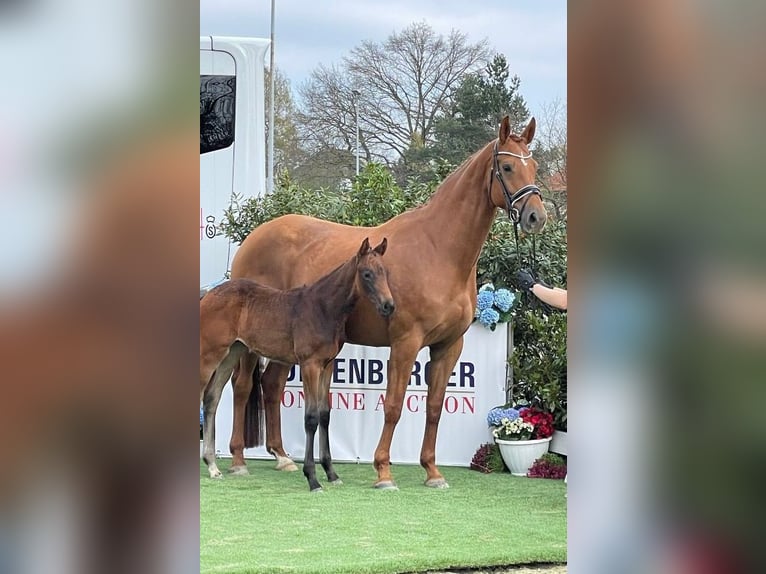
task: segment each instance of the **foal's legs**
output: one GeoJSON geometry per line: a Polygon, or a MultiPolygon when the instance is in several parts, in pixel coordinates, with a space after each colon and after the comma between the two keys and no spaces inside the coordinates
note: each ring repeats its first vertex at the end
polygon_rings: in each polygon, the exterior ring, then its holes
{"type": "Polygon", "coordinates": [[[217,408],[225,381],[229,378],[219,369],[215,373],[212,381],[204,393],[203,406],[204,413],[203,436],[203,460],[207,465],[210,478],[222,478],[222,474],[218,468],[215,459],[215,419],[217,408]],[[225,375],[227,379],[222,379],[225,375]]]}
{"type": "Polygon", "coordinates": [[[306,401],[304,419],[304,426],[306,438],[303,472],[308,481],[310,490],[314,492],[322,491],[322,487],[316,478],[314,454],[314,440],[319,421],[319,395],[321,368],[319,364],[313,362],[301,365],[304,393],[306,401]]]}
{"type": "Polygon", "coordinates": [[[320,461],[329,481],[335,485],[342,485],[342,482],[333,468],[330,448],[329,435],[329,426],[331,410],[331,406],[329,400],[329,392],[330,382],[335,361],[331,361],[321,374],[319,397],[319,443],[320,461]]]}
{"type": "Polygon", "coordinates": [[[275,456],[277,461],[276,470],[295,471],[299,469],[287,455],[283,447],[281,431],[281,401],[291,366],[270,361],[261,378],[266,427],[266,447],[268,452],[275,456]]]}
{"type": "Polygon", "coordinates": [[[236,342],[217,367],[211,380],[204,390],[203,405],[204,414],[203,437],[203,459],[208,466],[210,478],[221,478],[222,475],[215,461],[215,416],[223,388],[228,380],[238,359],[241,352],[236,342]]]}
{"type": "Polygon", "coordinates": [[[427,395],[426,424],[421,451],[420,462],[427,472],[426,486],[437,488],[448,488],[448,484],[439,471],[435,463],[435,450],[438,427],[443,407],[445,391],[450,376],[463,348],[463,337],[461,336],[458,340],[444,345],[431,345],[430,350],[430,368],[427,379],[428,390],[427,395]]]}
{"type": "Polygon", "coordinates": [[[417,354],[421,347],[422,340],[418,337],[392,342],[388,368],[388,384],[385,398],[384,411],[384,426],[374,456],[374,467],[379,475],[374,487],[384,489],[396,488],[390,470],[390,448],[395,428],[400,418],[406,390],[417,354]]]}
{"type": "Polygon", "coordinates": [[[232,431],[229,447],[232,457],[232,461],[229,473],[243,475],[249,473],[244,459],[244,428],[245,408],[253,387],[253,374],[255,369],[259,368],[258,361],[258,355],[251,352],[244,352],[240,358],[239,367],[232,380],[234,403],[232,431]]]}

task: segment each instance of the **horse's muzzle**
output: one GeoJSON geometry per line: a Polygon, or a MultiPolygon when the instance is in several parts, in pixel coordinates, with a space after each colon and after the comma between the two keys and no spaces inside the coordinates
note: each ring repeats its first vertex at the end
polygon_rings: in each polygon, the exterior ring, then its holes
{"type": "Polygon", "coordinates": [[[385,301],[381,306],[380,304],[379,310],[380,314],[384,317],[388,317],[394,313],[395,309],[395,303],[391,300],[389,301],[385,301]]]}
{"type": "Polygon", "coordinates": [[[522,229],[527,233],[539,233],[543,228],[547,220],[547,214],[544,209],[539,210],[535,209],[524,210],[524,212],[521,223],[522,229]]]}

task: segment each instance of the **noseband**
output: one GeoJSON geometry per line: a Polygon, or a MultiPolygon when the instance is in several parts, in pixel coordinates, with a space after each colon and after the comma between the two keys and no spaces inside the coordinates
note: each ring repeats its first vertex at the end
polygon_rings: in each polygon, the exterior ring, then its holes
{"type": "MultiPolygon", "coordinates": [[[[541,196],[540,189],[534,184],[528,184],[522,187],[512,194],[510,193],[502,176],[499,167],[498,155],[509,155],[521,159],[526,166],[526,160],[532,157],[532,153],[525,155],[517,154],[510,152],[498,150],[498,144],[496,140],[493,150],[493,166],[492,171],[499,182],[503,191],[504,196],[509,217],[516,226],[520,221],[520,211],[514,207],[514,204],[529,195],[534,194],[541,196]]],[[[488,192],[491,193],[492,179],[490,181],[488,192]]],[[[528,202],[525,202],[523,209],[528,202]]]]}

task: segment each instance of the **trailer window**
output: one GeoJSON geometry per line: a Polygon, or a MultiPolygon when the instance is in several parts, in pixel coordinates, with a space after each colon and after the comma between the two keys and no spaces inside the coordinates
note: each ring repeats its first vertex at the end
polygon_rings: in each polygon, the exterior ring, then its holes
{"type": "Polygon", "coordinates": [[[236,77],[225,75],[200,75],[200,153],[203,154],[228,147],[234,143],[235,111],[236,77]]]}

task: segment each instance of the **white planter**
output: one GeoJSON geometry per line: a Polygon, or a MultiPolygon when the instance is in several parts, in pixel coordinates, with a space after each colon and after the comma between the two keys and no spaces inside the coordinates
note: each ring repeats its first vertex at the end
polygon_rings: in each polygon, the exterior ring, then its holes
{"type": "Polygon", "coordinates": [[[556,453],[566,456],[568,453],[567,432],[561,431],[554,431],[551,442],[549,451],[556,453]]]}
{"type": "Polygon", "coordinates": [[[537,458],[548,452],[551,437],[543,439],[529,440],[517,440],[511,441],[496,439],[495,440],[499,447],[503,460],[513,475],[518,476],[526,476],[529,469],[537,458]]]}

